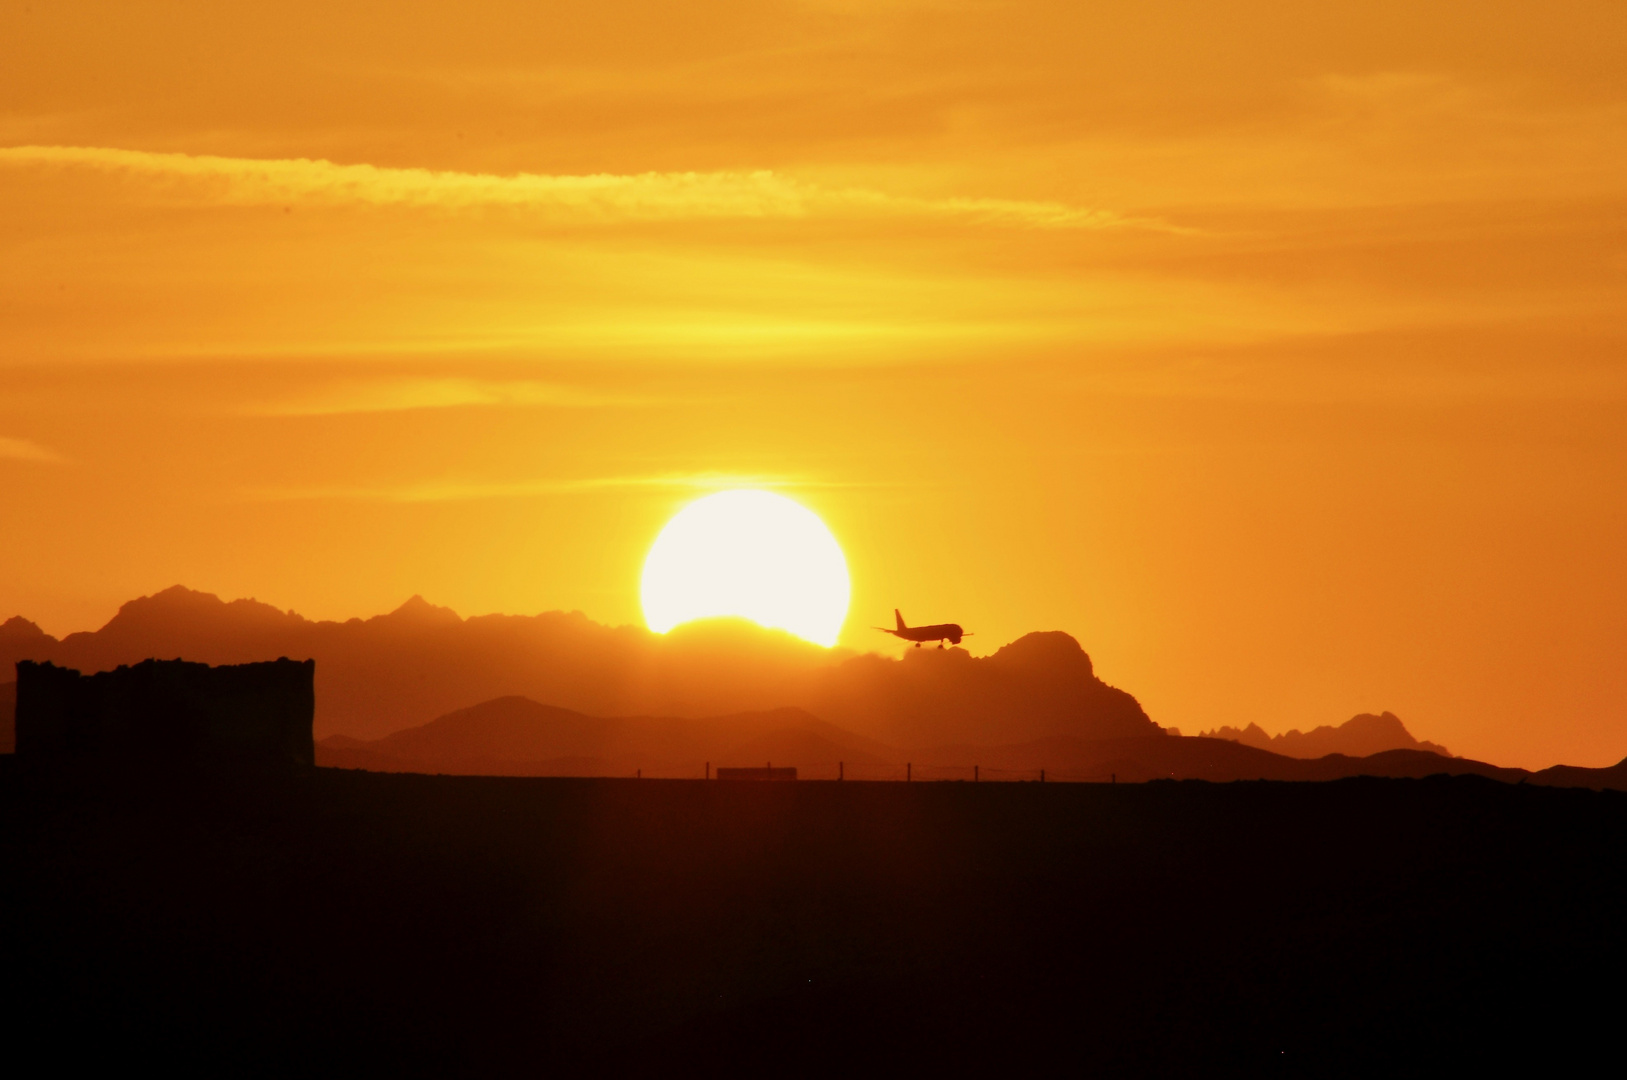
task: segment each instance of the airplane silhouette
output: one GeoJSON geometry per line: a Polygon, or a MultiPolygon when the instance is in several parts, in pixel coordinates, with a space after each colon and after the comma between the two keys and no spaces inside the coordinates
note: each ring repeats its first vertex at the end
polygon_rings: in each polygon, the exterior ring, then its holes
{"type": "Polygon", "coordinates": [[[940,650],[944,648],[943,642],[947,640],[951,645],[959,645],[963,637],[972,635],[964,631],[959,624],[947,623],[909,628],[898,609],[895,609],[896,630],[880,626],[874,628],[905,640],[914,642],[918,649],[923,642],[938,641],[940,650]]]}

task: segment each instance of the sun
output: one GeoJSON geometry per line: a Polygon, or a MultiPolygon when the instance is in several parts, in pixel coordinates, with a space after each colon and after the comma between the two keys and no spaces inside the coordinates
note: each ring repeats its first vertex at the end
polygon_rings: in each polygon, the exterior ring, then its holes
{"type": "Polygon", "coordinates": [[[844,556],[833,534],[815,513],[789,498],[763,490],[730,490],[709,495],[688,504],[666,524],[653,545],[642,570],[641,597],[647,625],[659,634],[699,617],[739,616],[765,627],[778,628],[820,645],[834,646],[846,616],[850,597],[850,581],[844,556]]]}

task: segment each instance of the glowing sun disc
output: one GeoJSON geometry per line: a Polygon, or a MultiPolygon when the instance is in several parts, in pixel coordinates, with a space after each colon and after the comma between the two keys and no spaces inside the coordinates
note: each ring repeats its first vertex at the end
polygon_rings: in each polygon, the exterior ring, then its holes
{"type": "Polygon", "coordinates": [[[761,490],[729,490],[706,496],[684,507],[661,531],[647,557],[642,573],[641,598],[647,625],[659,634],[697,618],[739,616],[765,627],[778,628],[820,645],[834,646],[846,616],[850,597],[850,583],[845,558],[834,536],[816,514],[787,497],[761,490]]]}

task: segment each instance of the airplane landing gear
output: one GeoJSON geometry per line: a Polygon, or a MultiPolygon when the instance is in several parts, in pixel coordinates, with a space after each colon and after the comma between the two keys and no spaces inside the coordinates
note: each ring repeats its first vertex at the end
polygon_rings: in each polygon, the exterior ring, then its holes
{"type": "Polygon", "coordinates": [[[922,643],[918,642],[916,642],[914,646],[916,648],[920,648],[922,643]]]}
{"type": "Polygon", "coordinates": [[[937,647],[939,651],[943,650],[945,646],[941,641],[937,647]]]}

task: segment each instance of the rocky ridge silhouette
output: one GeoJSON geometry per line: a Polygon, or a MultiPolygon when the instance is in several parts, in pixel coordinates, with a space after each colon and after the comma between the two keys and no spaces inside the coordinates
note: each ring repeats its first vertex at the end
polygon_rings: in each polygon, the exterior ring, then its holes
{"type": "Polygon", "coordinates": [[[1009,742],[1064,735],[1095,739],[1162,734],[1132,696],[1099,680],[1085,651],[1068,634],[1029,634],[988,657],[975,658],[963,650],[908,649],[902,659],[819,648],[784,633],[733,621],[692,624],[662,636],[637,627],[605,627],[577,613],[462,617],[415,597],[390,614],[343,622],[313,621],[253,600],[231,601],[178,586],[125,604],[102,629],[54,639],[23,618],[0,624],[0,671],[18,660],[50,661],[88,673],[151,658],[180,658],[219,665],[287,657],[316,659],[316,735],[374,739],[495,697],[520,696],[589,715],[703,717],[799,708],[858,735],[894,745],[1009,742]]]}
{"type": "Polygon", "coordinates": [[[1361,757],[1394,749],[1422,750],[1445,756],[1452,756],[1444,746],[1412,737],[1398,717],[1387,711],[1380,714],[1360,714],[1338,726],[1325,725],[1308,732],[1293,730],[1272,737],[1253,722],[1243,729],[1226,726],[1200,733],[1204,737],[1224,739],[1294,758],[1311,759],[1333,754],[1361,757]]]}

